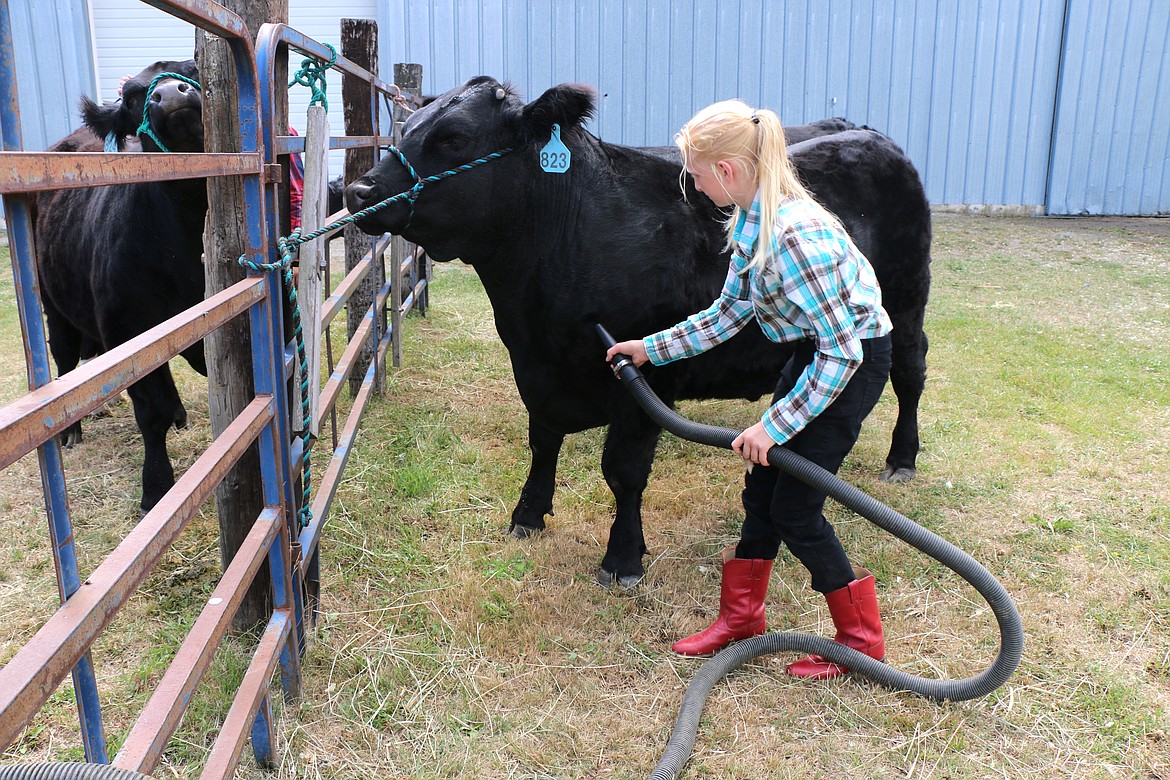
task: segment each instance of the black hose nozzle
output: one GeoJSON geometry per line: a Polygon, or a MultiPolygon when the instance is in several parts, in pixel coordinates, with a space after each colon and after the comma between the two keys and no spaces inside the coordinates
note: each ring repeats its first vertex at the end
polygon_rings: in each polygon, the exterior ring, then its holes
{"type": "MultiPolygon", "coordinates": [[[[628,384],[638,379],[644,379],[643,375],[629,356],[619,353],[609,362],[615,376],[628,384]]],[[[594,328],[607,350],[617,343],[613,336],[598,322],[594,328]]]]}

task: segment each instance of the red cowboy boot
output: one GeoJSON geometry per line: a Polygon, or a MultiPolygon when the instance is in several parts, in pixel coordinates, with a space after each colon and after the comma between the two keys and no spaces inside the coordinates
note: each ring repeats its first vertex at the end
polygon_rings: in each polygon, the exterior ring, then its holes
{"type": "MultiPolygon", "coordinates": [[[[830,614],[837,631],[835,641],[859,651],[879,661],[884,659],[884,639],[876,595],[874,577],[868,570],[854,567],[856,579],[844,587],[825,595],[830,614]]],[[[788,666],[787,671],[791,676],[821,680],[833,678],[849,672],[847,668],[834,663],[818,655],[813,654],[788,666]]]]}
{"type": "Polygon", "coordinates": [[[765,559],[740,559],[734,557],[735,547],[724,549],[719,616],[715,622],[705,630],[676,642],[672,647],[673,652],[688,656],[712,655],[733,641],[761,634],[766,630],[764,605],[773,561],[765,559]]]}

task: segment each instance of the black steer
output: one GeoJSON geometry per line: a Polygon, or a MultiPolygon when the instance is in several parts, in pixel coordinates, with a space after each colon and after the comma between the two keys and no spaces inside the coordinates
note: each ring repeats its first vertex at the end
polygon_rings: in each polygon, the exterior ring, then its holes
{"type": "MultiPolygon", "coordinates": [[[[117,346],[203,300],[202,232],[208,205],[204,179],[189,179],[48,192],[38,199],[35,227],[38,269],[51,351],[60,375],[73,369],[79,361],[117,346]]],[[[168,366],[164,365],[128,389],[144,443],[142,510],[151,509],[175,482],[165,443],[169,426],[183,427],[187,418],[168,366]]],[[[136,138],[151,80],[160,73],[173,72],[197,80],[195,62],[157,62],[124,84],[121,101],[100,106],[87,98],[82,99],[82,113],[87,130],[78,130],[54,146],[58,151],[101,151],[92,141],[113,134],[119,149],[159,151],[156,142],[145,134],[136,138]]],[[[176,78],[161,80],[150,98],[150,121],[154,132],[172,152],[203,151],[201,99],[199,90],[176,78]]],[[[192,367],[206,376],[202,342],[182,352],[192,367]]],[[[80,439],[79,425],[65,436],[68,444],[80,439]]]]}
{"type": "MultiPolygon", "coordinates": [[[[475,268],[492,303],[497,331],[508,349],[518,390],[528,411],[532,467],[512,517],[511,534],[521,537],[541,529],[552,506],[557,459],[565,434],[609,424],[601,468],[615,498],[615,516],[599,580],[632,586],[643,574],[644,538],[639,510],[660,431],[606,367],[593,323],[603,323],[619,341],[655,332],[711,305],[728,271],[722,214],[687,181],[687,198],[679,190],[680,158],[602,142],[579,126],[594,108],[593,91],[580,85],[559,85],[527,105],[505,84],[479,76],[410,116],[399,149],[422,178],[509,147],[509,154],[424,188],[412,207],[399,201],[359,223],[368,233],[400,232],[440,262],[458,258],[475,268]],[[555,122],[572,154],[567,173],[544,173],[539,159],[555,122]]],[[[899,400],[899,416],[883,479],[897,481],[913,477],[918,446],[917,407],[924,383],[926,340],[922,327],[929,286],[930,215],[918,172],[893,142],[875,131],[852,130],[797,143],[789,149],[804,181],[821,201],[842,219],[857,244],[874,264],[894,326],[893,384],[899,400]]],[[[757,398],[770,394],[791,349],[768,341],[757,327],[749,327],[730,341],[698,357],[646,370],[647,379],[667,404],[683,398],[757,398]]],[[[398,158],[390,155],[347,189],[347,207],[355,213],[415,184],[398,158]]]]}
{"type": "Polygon", "coordinates": [[[784,130],[787,144],[791,146],[814,138],[859,128],[854,124],[843,118],[833,117],[815,121],[807,124],[791,126],[785,126],[784,130]]]}

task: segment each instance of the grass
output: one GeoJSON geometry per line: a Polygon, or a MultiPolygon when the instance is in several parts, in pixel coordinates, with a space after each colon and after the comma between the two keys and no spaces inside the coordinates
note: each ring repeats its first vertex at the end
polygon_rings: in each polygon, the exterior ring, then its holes
{"type": "MultiPolygon", "coordinates": [[[[1005,686],[977,702],[935,703],[852,678],[811,685],[785,676],[786,657],[759,659],[720,683],[710,697],[685,778],[1023,778],[1170,778],[1170,387],[1166,351],[1170,306],[1170,230],[1163,220],[1037,220],[938,214],[935,221],[934,286],[926,324],[931,340],[918,479],[900,487],[876,482],[896,409],[891,393],[878,404],[841,476],[975,555],[1009,589],[1023,617],[1027,642],[1020,670],[1005,686]]],[[[305,658],[303,697],[278,709],[283,763],[275,776],[293,778],[628,778],[648,776],[665,746],[682,695],[699,663],[671,655],[668,644],[711,620],[718,598],[717,552],[738,533],[741,467],[725,454],[664,436],[644,502],[648,575],[637,589],[604,591],[592,583],[611,525],[612,500],[599,469],[602,430],[570,436],[564,445],[549,532],[521,544],[505,534],[527,467],[526,420],[481,287],[469,267],[439,265],[429,318],[409,320],[403,367],[390,375],[387,393],[370,408],[322,544],[322,613],[305,658]]],[[[969,676],[990,663],[999,642],[986,606],[957,577],[836,505],[830,515],[853,558],[877,573],[891,664],[922,675],[969,676]]],[[[218,571],[214,518],[205,511],[94,651],[112,744],[122,739],[218,571]]],[[[79,543],[91,565],[135,522],[139,446],[128,402],[87,423],[87,444],[66,454],[79,543]]],[[[0,475],[7,539],[0,547],[0,662],[8,659],[53,608],[56,595],[34,467],[27,457],[0,475]]],[[[252,640],[238,636],[223,654],[156,776],[196,777],[252,640]]],[[[777,562],[768,604],[771,628],[832,634],[827,615],[798,563],[785,554],[777,562]]],[[[67,682],[4,758],[79,756],[76,719],[67,682]]],[[[13,397],[23,380],[19,335],[0,306],[0,388],[13,397]]],[[[680,407],[689,417],[722,425],[746,426],[763,407],[741,402],[692,402],[680,407]]],[[[207,406],[195,384],[180,387],[195,424],[171,446],[180,461],[203,440],[207,406]]],[[[237,778],[268,777],[245,756],[237,778]]]]}

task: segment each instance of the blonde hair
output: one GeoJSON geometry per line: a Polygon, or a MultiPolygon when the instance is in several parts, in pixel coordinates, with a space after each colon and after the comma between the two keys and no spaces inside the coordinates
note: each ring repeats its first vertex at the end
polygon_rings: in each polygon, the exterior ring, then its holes
{"type": "MultiPolygon", "coordinates": [[[[719,161],[727,161],[757,182],[761,219],[758,237],[750,264],[758,268],[772,252],[775,227],[775,215],[782,201],[788,198],[799,198],[808,200],[829,219],[836,223],[835,218],[817,203],[800,181],[788,155],[785,134],[779,118],[772,110],[754,109],[742,100],[734,99],[715,103],[699,111],[676,133],[675,142],[683,156],[684,170],[707,166],[714,172],[719,161]]],[[[736,205],[726,223],[728,247],[733,247],[735,228],[743,208],[736,205]]]]}

